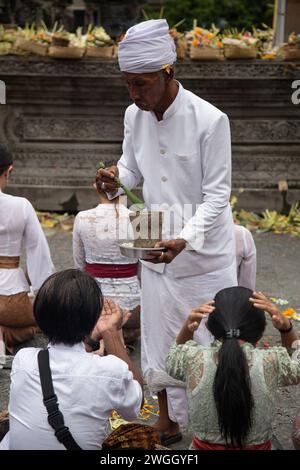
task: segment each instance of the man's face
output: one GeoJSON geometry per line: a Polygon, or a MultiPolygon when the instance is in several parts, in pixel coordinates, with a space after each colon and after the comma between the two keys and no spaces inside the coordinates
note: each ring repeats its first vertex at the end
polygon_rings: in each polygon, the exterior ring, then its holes
{"type": "Polygon", "coordinates": [[[166,88],[166,82],[165,78],[164,73],[160,71],[160,72],[140,74],[137,74],[125,72],[122,73],[122,79],[126,84],[129,91],[130,97],[138,107],[142,110],[147,111],[151,111],[155,109],[158,104],[163,99],[166,88]]]}

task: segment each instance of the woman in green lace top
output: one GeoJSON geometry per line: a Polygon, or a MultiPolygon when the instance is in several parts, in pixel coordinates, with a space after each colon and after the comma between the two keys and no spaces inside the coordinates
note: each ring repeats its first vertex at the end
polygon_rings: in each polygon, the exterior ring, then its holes
{"type": "Polygon", "coordinates": [[[275,394],[279,387],[300,383],[300,351],[297,336],[292,327],[291,321],[282,315],[276,306],[261,293],[254,293],[250,290],[242,287],[232,287],[220,291],[213,300],[191,312],[169,353],[167,359],[167,371],[172,377],[186,382],[189,414],[189,421],[194,434],[191,448],[202,450],[236,449],[271,450],[272,423],[275,412],[275,394]],[[256,346],[263,334],[266,324],[264,311],[270,315],[273,326],[281,332],[282,347],[272,347],[268,349],[261,349],[256,346]],[[204,347],[193,341],[193,334],[204,317],[207,317],[207,327],[216,339],[210,346],[204,347]],[[295,348],[292,358],[288,355],[287,348],[295,348]]]}

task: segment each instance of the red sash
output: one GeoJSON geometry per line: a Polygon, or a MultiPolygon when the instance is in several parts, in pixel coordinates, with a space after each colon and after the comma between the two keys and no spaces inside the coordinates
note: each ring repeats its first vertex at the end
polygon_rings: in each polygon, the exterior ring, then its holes
{"type": "Polygon", "coordinates": [[[251,445],[245,446],[241,448],[230,447],[226,447],[225,445],[210,443],[199,439],[195,436],[193,436],[192,443],[194,448],[198,450],[252,450],[271,450],[271,441],[267,441],[267,442],[261,444],[251,445]]]}
{"type": "Polygon", "coordinates": [[[138,263],[130,264],[92,264],[86,263],[85,267],[85,271],[92,275],[93,277],[102,278],[126,278],[136,276],[138,271],[138,263]]]}

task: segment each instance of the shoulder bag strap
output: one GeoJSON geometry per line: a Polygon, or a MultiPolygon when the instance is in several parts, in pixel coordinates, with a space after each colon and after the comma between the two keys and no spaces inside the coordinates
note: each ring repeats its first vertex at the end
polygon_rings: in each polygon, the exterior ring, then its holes
{"type": "Polygon", "coordinates": [[[43,401],[48,413],[48,422],[55,431],[55,435],[59,442],[63,444],[67,450],[82,450],[80,448],[74,439],[68,427],[65,426],[63,415],[59,409],[59,406],[57,402],[57,397],[54,391],[49,360],[49,349],[39,350],[38,357],[38,363],[43,397],[43,401]]]}

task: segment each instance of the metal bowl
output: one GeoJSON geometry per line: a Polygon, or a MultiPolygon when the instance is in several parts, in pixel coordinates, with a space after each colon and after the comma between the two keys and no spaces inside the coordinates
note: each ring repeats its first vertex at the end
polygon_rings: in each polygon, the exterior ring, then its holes
{"type": "Polygon", "coordinates": [[[133,242],[127,242],[129,241],[125,242],[119,242],[119,244],[120,250],[122,255],[127,257],[129,258],[147,260],[153,259],[153,257],[148,255],[152,252],[166,252],[168,248],[161,247],[163,248],[145,248],[135,247],[133,246],[133,242]]]}

